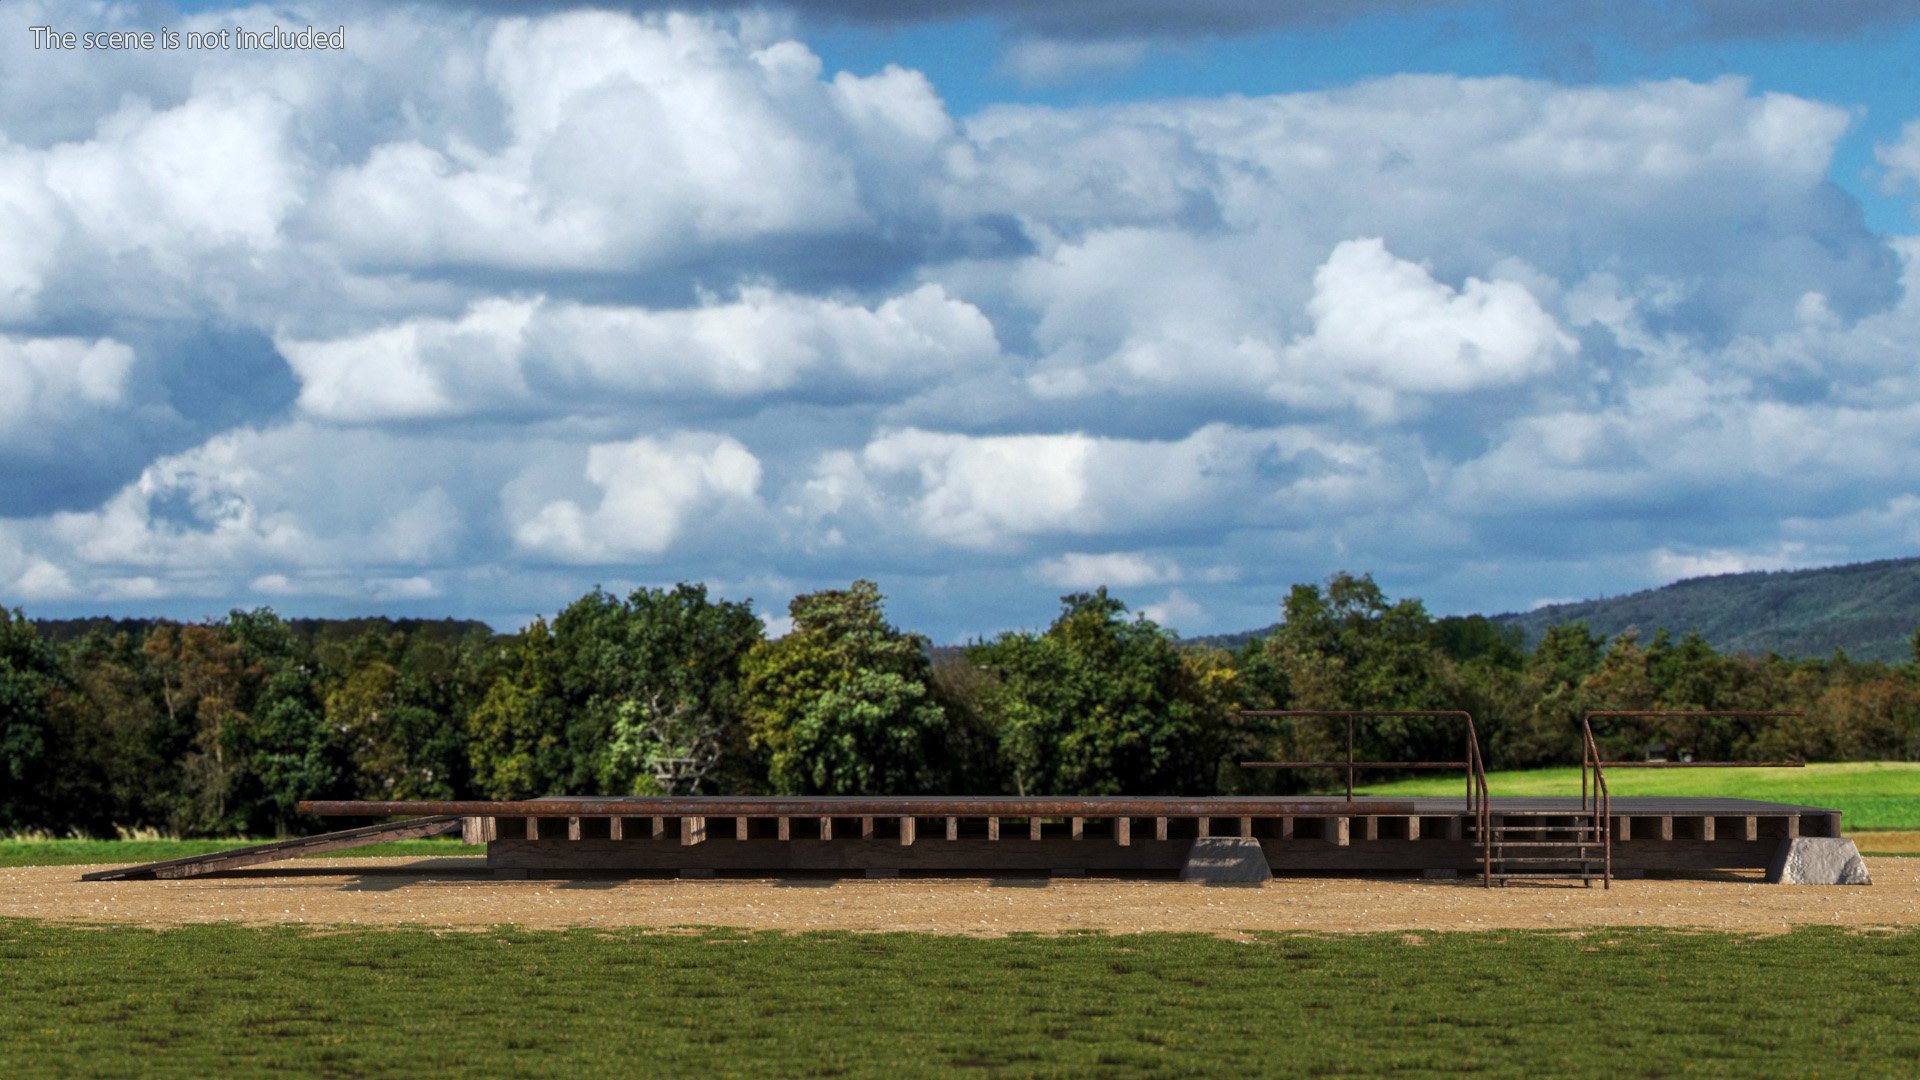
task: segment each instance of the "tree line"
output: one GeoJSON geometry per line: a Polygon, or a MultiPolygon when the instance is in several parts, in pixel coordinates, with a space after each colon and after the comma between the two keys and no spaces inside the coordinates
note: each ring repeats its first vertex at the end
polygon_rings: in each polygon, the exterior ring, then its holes
{"type": "MultiPolygon", "coordinates": [[[[867,580],[794,598],[790,633],[771,638],[749,603],[714,598],[698,583],[615,595],[597,589],[511,635],[470,623],[284,620],[265,608],[199,623],[100,620],[64,641],[40,633],[21,611],[0,611],[0,829],[110,835],[116,827],[154,827],[187,835],[272,835],[310,831],[320,824],[296,811],[303,798],[508,799],[554,794],[1285,794],[1330,787],[1333,773],[1239,769],[1243,760],[1334,760],[1344,755],[1344,726],[1316,718],[1247,716],[1246,711],[1336,709],[1468,710],[1492,769],[1578,763],[1578,719],[1589,710],[1800,710],[1801,718],[1621,721],[1599,732],[1608,756],[1634,756],[1654,741],[1703,759],[1913,760],[1920,756],[1920,665],[1721,654],[1697,635],[1599,638],[1579,622],[1553,626],[1528,650],[1518,631],[1478,616],[1434,618],[1418,599],[1391,600],[1366,574],[1292,587],[1275,630],[1234,652],[1181,641],[1103,590],[1067,596],[1049,627],[941,649],[887,621],[881,591],[867,580]]],[[[1382,718],[1359,726],[1357,759],[1459,759],[1460,726],[1440,719],[1382,718]]]]}

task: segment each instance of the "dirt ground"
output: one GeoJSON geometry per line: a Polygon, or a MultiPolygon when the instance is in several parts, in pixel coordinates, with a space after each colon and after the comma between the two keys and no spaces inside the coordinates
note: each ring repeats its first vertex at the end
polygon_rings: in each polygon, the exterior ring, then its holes
{"type": "Polygon", "coordinates": [[[566,880],[495,881],[479,859],[313,859],[184,880],[83,882],[79,876],[98,867],[0,868],[0,917],[166,926],[200,922],[527,927],[716,925],[781,930],[902,930],[980,935],[1096,929],[1114,932],[1275,930],[1400,931],[1635,925],[1779,933],[1800,925],[1912,927],[1920,924],[1920,858],[1868,858],[1873,886],[1829,887],[1766,885],[1757,874],[1723,873],[1710,880],[1650,879],[1614,882],[1610,889],[1539,883],[1484,889],[1474,880],[1426,880],[1391,876],[1281,878],[1263,886],[1209,886],[1162,880],[1045,877],[850,879],[807,878],[695,880],[601,877],[566,880]]]}

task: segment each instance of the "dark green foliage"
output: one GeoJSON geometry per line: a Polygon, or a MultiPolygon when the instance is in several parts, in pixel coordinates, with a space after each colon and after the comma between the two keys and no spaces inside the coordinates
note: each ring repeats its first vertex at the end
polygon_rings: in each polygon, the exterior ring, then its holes
{"type": "Polygon", "coordinates": [[[1170,636],[1149,620],[1126,618],[1126,606],[1102,590],[1063,597],[1061,613],[1043,634],[1012,632],[968,650],[968,660],[995,676],[996,684],[986,696],[1009,780],[1016,792],[1047,795],[1204,794],[1212,790],[1221,734],[1230,708],[1194,665],[1184,660],[1170,636]]]}
{"type": "Polygon", "coordinates": [[[29,779],[49,765],[49,712],[53,691],[61,679],[57,656],[20,612],[0,608],[0,828],[16,828],[42,824],[50,808],[35,805],[35,789],[29,779]]]}
{"type": "Polygon", "coordinates": [[[765,754],[770,791],[780,794],[914,794],[950,790],[956,759],[944,752],[951,737],[949,717],[935,693],[926,639],[902,632],[885,621],[881,596],[874,582],[857,580],[847,590],[829,590],[798,596],[789,605],[794,627],[786,636],[756,645],[744,666],[745,709],[755,746],[765,754]]]}
{"type": "Polygon", "coordinates": [[[65,1076],[818,1077],[950,1076],[1104,1078],[1483,1076],[1910,1076],[1920,1042],[1910,1003],[1920,984],[1920,934],[1807,930],[1767,937],[1643,930],[1343,935],[1254,934],[1251,943],[1175,934],[977,939],[958,936],[740,933],[355,931],[312,936],[296,928],[83,929],[21,922],[0,925],[0,957],[10,976],[0,987],[0,1073],[21,1078],[65,1076]]]}

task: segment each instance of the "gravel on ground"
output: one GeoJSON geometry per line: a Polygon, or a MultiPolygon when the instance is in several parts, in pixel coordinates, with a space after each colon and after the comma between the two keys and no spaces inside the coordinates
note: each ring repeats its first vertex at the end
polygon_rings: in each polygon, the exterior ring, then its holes
{"type": "Polygon", "coordinates": [[[1772,933],[1810,925],[1898,928],[1920,926],[1920,858],[1868,858],[1871,886],[1786,886],[1765,884],[1758,873],[1725,872],[1707,878],[1618,880],[1609,888],[1529,882],[1484,889],[1477,879],[1423,879],[1381,875],[1288,877],[1253,886],[1216,886],[1134,878],[957,877],[835,878],[685,878],[586,876],[568,879],[497,880],[477,858],[305,859],[184,880],[83,882],[79,876],[100,866],[0,868],[0,918],[164,927],[203,922],[384,926],[660,927],[715,926],[785,930],[910,931],[995,936],[1014,932],[1285,931],[1360,932],[1647,926],[1772,933]]]}

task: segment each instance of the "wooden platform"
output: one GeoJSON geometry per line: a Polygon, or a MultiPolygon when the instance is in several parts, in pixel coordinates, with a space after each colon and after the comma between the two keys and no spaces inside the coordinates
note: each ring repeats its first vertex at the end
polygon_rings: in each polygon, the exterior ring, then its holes
{"type": "MultiPolygon", "coordinates": [[[[1478,839],[1481,815],[1458,797],[1359,801],[1271,798],[995,798],[564,798],[515,802],[309,803],[302,809],[326,816],[457,815],[468,844],[486,844],[488,865],[505,876],[593,871],[761,873],[804,870],[849,873],[1042,871],[1159,872],[1179,870],[1195,837],[1233,836],[1257,839],[1275,873],[1327,871],[1482,872],[1486,855],[1478,839]]],[[[1737,799],[1613,798],[1607,827],[1612,873],[1764,868],[1784,837],[1840,835],[1841,812],[1828,808],[1737,799]]],[[[1572,798],[1492,798],[1485,818],[1506,845],[1551,850],[1575,823],[1593,815],[1572,798]]]]}

